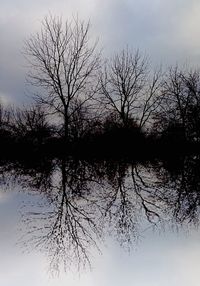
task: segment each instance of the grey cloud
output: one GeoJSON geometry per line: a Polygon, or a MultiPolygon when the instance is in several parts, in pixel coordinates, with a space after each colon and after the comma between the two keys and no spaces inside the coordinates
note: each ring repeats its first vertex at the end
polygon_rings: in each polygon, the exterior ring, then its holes
{"type": "MultiPolygon", "coordinates": [[[[172,63],[177,60],[180,61],[190,58],[191,61],[196,61],[193,57],[194,50],[189,47],[187,41],[184,42],[184,34],[183,27],[189,25],[189,16],[199,5],[198,1],[188,1],[184,0],[180,1],[163,1],[153,0],[151,1],[143,0],[141,1],[117,1],[113,4],[114,1],[103,1],[103,5],[99,3],[97,10],[96,8],[97,13],[94,17],[97,23],[97,33],[101,34],[106,51],[120,48],[126,44],[128,44],[134,48],[140,48],[149,54],[153,61],[158,63],[162,61],[172,63]]],[[[196,43],[200,46],[200,42],[196,43]]]]}
{"type": "Polygon", "coordinates": [[[4,96],[11,99],[16,102],[20,102],[28,100],[24,97],[26,68],[24,68],[24,60],[21,51],[24,39],[28,37],[33,31],[37,31],[44,16],[50,13],[60,15],[67,18],[74,14],[78,13],[80,18],[91,19],[93,36],[101,38],[99,43],[104,49],[104,54],[108,55],[120,49],[128,44],[130,47],[139,48],[143,51],[148,54],[154,63],[164,62],[166,64],[171,64],[177,61],[183,62],[187,60],[193,64],[198,62],[200,58],[200,41],[198,35],[198,26],[200,17],[200,4],[198,0],[135,0],[72,0],[65,1],[65,0],[56,1],[52,0],[37,0],[33,1],[17,0],[14,1],[8,0],[1,4],[0,17],[0,96],[4,96]]]}

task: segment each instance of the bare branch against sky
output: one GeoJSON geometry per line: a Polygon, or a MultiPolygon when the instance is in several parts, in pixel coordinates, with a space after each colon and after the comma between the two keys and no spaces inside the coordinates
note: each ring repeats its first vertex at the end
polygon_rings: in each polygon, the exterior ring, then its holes
{"type": "Polygon", "coordinates": [[[42,19],[49,14],[61,16],[65,19],[69,19],[74,15],[79,15],[81,19],[86,21],[90,20],[92,24],[92,32],[94,37],[99,37],[100,43],[104,50],[106,56],[118,51],[128,44],[131,48],[135,49],[139,48],[149,56],[154,64],[170,65],[177,62],[183,64],[186,62],[197,67],[200,56],[200,40],[199,36],[200,2],[197,0],[170,0],[166,1],[156,0],[149,1],[145,0],[138,1],[134,0],[127,0],[123,1],[117,0],[99,0],[69,1],[61,0],[58,2],[51,0],[36,0],[33,2],[22,0],[11,1],[11,0],[1,2],[0,17],[0,36],[1,40],[0,53],[0,96],[2,101],[9,102],[14,102],[20,104],[29,100],[25,95],[25,78],[26,70],[23,57],[21,53],[23,42],[32,32],[38,31],[42,19]]]}

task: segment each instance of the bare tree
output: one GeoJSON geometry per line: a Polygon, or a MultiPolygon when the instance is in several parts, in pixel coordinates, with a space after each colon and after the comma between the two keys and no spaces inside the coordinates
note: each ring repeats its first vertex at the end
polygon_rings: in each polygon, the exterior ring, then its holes
{"type": "Polygon", "coordinates": [[[166,76],[163,87],[163,91],[162,91],[164,95],[163,100],[163,110],[168,113],[167,114],[168,117],[171,117],[172,120],[177,122],[178,121],[183,127],[185,130],[187,112],[191,95],[190,94],[187,89],[185,83],[185,77],[184,72],[180,70],[178,66],[173,67],[175,68],[170,68],[169,71],[166,76]]]}
{"type": "Polygon", "coordinates": [[[162,71],[160,67],[159,69],[155,70],[151,76],[147,78],[147,84],[144,90],[143,96],[141,96],[141,100],[139,116],[139,125],[141,129],[144,126],[148,123],[152,123],[153,121],[153,117],[155,113],[160,106],[162,102],[163,97],[161,92],[162,82],[162,71]]]}
{"type": "Polygon", "coordinates": [[[11,111],[10,107],[5,107],[0,100],[0,130],[4,130],[5,132],[5,130],[9,131],[10,129],[9,130],[11,119],[11,111]]]}
{"type": "Polygon", "coordinates": [[[117,113],[123,125],[127,126],[131,119],[139,118],[138,122],[141,127],[147,122],[159,99],[156,96],[160,82],[160,73],[156,72],[153,76],[152,82],[149,82],[148,69],[148,62],[146,57],[141,55],[138,50],[134,53],[127,48],[120,53],[115,55],[106,65],[104,70],[101,74],[101,92],[103,96],[102,100],[106,108],[117,113]]]}
{"type": "Polygon", "coordinates": [[[66,139],[68,138],[70,121],[73,114],[77,110],[72,109],[72,105],[77,106],[74,102],[79,102],[79,105],[83,105],[94,96],[96,89],[96,73],[99,67],[100,59],[100,54],[96,53],[97,41],[92,44],[89,38],[90,23],[81,21],[77,18],[73,18],[72,22],[63,22],[62,19],[50,16],[45,18],[42,24],[41,30],[25,42],[25,54],[29,61],[31,70],[27,76],[31,84],[43,89],[37,97],[37,101],[45,105],[53,112],[60,115],[63,119],[64,125],[64,134],[66,139]]]}
{"type": "Polygon", "coordinates": [[[14,109],[14,108],[10,109],[10,118],[11,116],[10,125],[9,124],[10,128],[11,129],[14,136],[19,139],[28,139],[35,143],[38,142],[38,143],[42,143],[44,139],[50,137],[52,129],[52,126],[49,125],[44,111],[42,110],[40,106],[36,106],[32,106],[28,108],[19,109],[21,108],[14,109]]]}
{"type": "Polygon", "coordinates": [[[162,89],[162,102],[159,109],[157,110],[157,114],[155,124],[159,127],[161,131],[174,132],[176,137],[178,130],[181,132],[181,136],[185,139],[190,140],[199,141],[200,109],[200,74],[198,70],[181,69],[180,67],[176,66],[170,68],[167,72],[163,82],[162,89]]]}

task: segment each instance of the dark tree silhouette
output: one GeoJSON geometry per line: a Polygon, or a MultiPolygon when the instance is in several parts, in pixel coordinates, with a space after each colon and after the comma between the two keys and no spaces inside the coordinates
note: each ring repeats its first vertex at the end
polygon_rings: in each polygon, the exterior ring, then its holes
{"type": "Polygon", "coordinates": [[[80,105],[85,105],[95,94],[97,85],[96,74],[99,68],[100,56],[96,51],[97,41],[92,45],[89,36],[90,23],[81,21],[77,17],[70,22],[63,22],[61,18],[51,17],[45,18],[42,24],[41,31],[26,41],[25,50],[25,54],[30,64],[31,69],[28,78],[30,83],[40,88],[39,94],[36,98],[37,102],[46,106],[50,111],[59,115],[63,118],[64,135],[67,140],[69,136],[69,127],[74,113],[80,105]]]}
{"type": "Polygon", "coordinates": [[[195,142],[199,142],[199,133],[200,91],[200,76],[198,70],[181,69],[177,66],[170,68],[167,73],[163,83],[161,92],[162,94],[162,102],[157,111],[156,112],[155,121],[155,125],[158,133],[159,131],[165,135],[170,136],[170,140],[174,138],[180,138],[180,141],[184,142],[184,140],[187,140],[195,142]]]}
{"type": "Polygon", "coordinates": [[[158,91],[160,84],[160,72],[155,72],[151,80],[149,76],[147,57],[141,55],[138,50],[134,53],[127,48],[120,53],[116,54],[111,60],[107,62],[104,69],[101,73],[100,80],[101,84],[102,102],[106,108],[116,113],[125,128],[131,122],[129,121],[138,119],[138,123],[140,127],[143,127],[150,117],[152,112],[155,110],[159,101],[158,98],[158,91]]]}
{"type": "Polygon", "coordinates": [[[11,120],[11,111],[9,107],[6,108],[0,101],[0,128],[1,136],[3,136],[7,134],[9,137],[11,130],[10,131],[11,120]]]}
{"type": "Polygon", "coordinates": [[[50,126],[47,120],[46,114],[45,113],[41,108],[40,106],[30,106],[32,107],[21,109],[12,109],[11,112],[11,120],[10,127],[12,131],[13,135],[16,139],[18,141],[24,140],[32,143],[41,145],[41,144],[45,143],[45,140],[51,137],[53,129],[53,126],[50,126]]]}

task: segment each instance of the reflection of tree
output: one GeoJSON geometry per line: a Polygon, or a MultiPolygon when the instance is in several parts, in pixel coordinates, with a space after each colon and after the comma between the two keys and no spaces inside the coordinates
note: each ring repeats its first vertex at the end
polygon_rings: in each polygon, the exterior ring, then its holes
{"type": "MultiPolygon", "coordinates": [[[[65,263],[75,258],[79,265],[86,262],[90,263],[88,251],[91,245],[96,245],[96,239],[101,236],[99,226],[96,222],[96,218],[93,216],[94,208],[93,202],[88,197],[84,195],[83,191],[86,190],[86,180],[83,174],[77,173],[79,179],[75,178],[75,173],[69,175],[68,171],[72,172],[76,171],[72,169],[66,169],[66,162],[62,161],[61,169],[62,179],[61,187],[59,190],[59,198],[56,196],[56,209],[52,217],[54,222],[50,225],[47,237],[45,239],[45,244],[47,239],[52,243],[53,241],[53,247],[52,252],[57,265],[61,256],[65,263]]],[[[87,178],[87,180],[92,180],[92,178],[87,178]]]]}
{"type": "Polygon", "coordinates": [[[185,158],[171,166],[169,161],[152,167],[152,165],[130,164],[123,162],[91,162],[61,159],[45,161],[29,165],[22,163],[8,165],[5,172],[22,185],[24,190],[30,190],[33,195],[29,205],[26,201],[22,209],[23,215],[23,220],[27,225],[27,230],[22,242],[29,247],[35,247],[40,250],[46,251],[50,260],[51,270],[58,271],[62,265],[65,269],[72,263],[80,268],[89,264],[92,250],[98,248],[100,242],[108,233],[122,245],[128,248],[148,226],[160,226],[166,221],[170,222],[175,219],[177,223],[189,222],[197,222],[199,214],[200,197],[199,192],[200,181],[199,170],[200,161],[198,156],[192,158],[185,158]],[[175,169],[175,165],[180,166],[175,169]]]}
{"type": "Polygon", "coordinates": [[[52,175],[54,170],[55,165],[52,159],[47,158],[43,159],[35,157],[31,158],[31,156],[28,160],[22,159],[21,161],[17,160],[11,161],[0,161],[0,184],[3,185],[15,184],[18,183],[27,190],[27,186],[32,189],[43,189],[48,190],[51,184],[52,179],[53,179],[52,175]]]}
{"type": "Polygon", "coordinates": [[[131,175],[133,183],[133,188],[139,200],[144,211],[146,217],[148,221],[154,224],[160,220],[159,210],[159,206],[155,197],[155,185],[153,181],[152,183],[152,178],[147,180],[147,182],[144,181],[144,176],[140,175],[137,166],[132,166],[131,171],[131,175]]]}
{"type": "MultiPolygon", "coordinates": [[[[48,253],[51,263],[51,269],[58,271],[61,265],[65,267],[69,266],[71,262],[75,263],[79,268],[90,263],[90,252],[92,248],[98,248],[99,241],[107,231],[118,240],[121,245],[128,247],[139,236],[139,225],[143,219],[147,219],[148,223],[155,223],[154,217],[159,217],[156,212],[157,208],[156,203],[150,198],[150,182],[146,177],[143,167],[140,168],[123,162],[100,162],[92,164],[84,161],[66,160],[63,159],[54,163],[50,182],[47,189],[46,184],[38,185],[38,190],[41,195],[46,198],[42,204],[40,199],[39,207],[36,206],[34,210],[30,212],[28,205],[24,209],[24,220],[27,224],[29,230],[26,236],[26,240],[27,244],[44,250],[48,253]]],[[[35,186],[35,177],[27,181],[27,175],[25,181],[31,187],[35,186]]]]}
{"type": "MultiPolygon", "coordinates": [[[[90,197],[88,193],[93,184],[98,185],[98,183],[93,174],[88,172],[87,165],[83,162],[68,161],[62,160],[58,163],[56,173],[48,194],[50,204],[44,203],[43,208],[39,208],[38,211],[30,212],[26,213],[24,218],[30,230],[26,239],[28,239],[28,245],[31,245],[47,252],[50,259],[50,266],[52,271],[58,271],[62,265],[65,269],[73,262],[80,268],[86,264],[90,264],[90,259],[89,254],[92,246],[98,248],[97,243],[101,236],[101,224],[97,217],[98,213],[95,199],[90,197]]],[[[45,194],[43,189],[40,189],[42,195],[45,194]]]]}
{"type": "Polygon", "coordinates": [[[123,166],[119,165],[116,171],[114,180],[112,182],[112,187],[109,192],[106,192],[106,194],[103,194],[103,197],[105,205],[105,216],[108,220],[112,232],[115,233],[117,238],[121,244],[129,244],[132,239],[136,238],[137,234],[137,219],[133,202],[131,198],[130,190],[127,189],[126,182],[126,173],[123,166]]]}
{"type": "Polygon", "coordinates": [[[187,156],[180,159],[176,163],[175,161],[171,162],[169,161],[164,163],[164,168],[159,172],[162,179],[162,185],[165,185],[164,189],[160,188],[160,198],[166,203],[168,207],[168,211],[172,212],[172,217],[176,222],[180,223],[189,222],[198,223],[199,219],[200,205],[200,172],[199,174],[200,166],[200,156],[187,157],[187,156]]]}
{"type": "Polygon", "coordinates": [[[153,191],[153,185],[152,179],[148,178],[147,174],[145,174],[145,170],[143,166],[141,169],[134,164],[129,166],[122,164],[118,164],[114,177],[112,177],[112,187],[109,192],[103,195],[106,207],[105,208],[105,217],[107,217],[113,232],[116,233],[117,238],[122,245],[129,246],[133,240],[138,238],[139,232],[139,224],[143,221],[147,220],[147,224],[148,223],[155,225],[160,221],[159,208],[156,202],[152,193],[153,191]]]}

